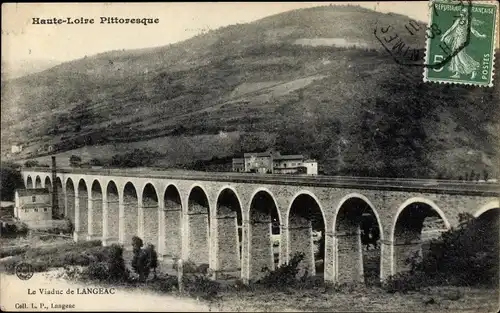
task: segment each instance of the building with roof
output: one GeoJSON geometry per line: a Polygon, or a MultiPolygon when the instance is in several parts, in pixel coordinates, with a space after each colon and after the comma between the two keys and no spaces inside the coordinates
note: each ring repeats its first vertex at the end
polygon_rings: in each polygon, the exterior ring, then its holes
{"type": "Polygon", "coordinates": [[[15,144],[11,146],[11,153],[14,154],[20,153],[23,149],[23,146],[19,144],[15,144]]]}
{"type": "Polygon", "coordinates": [[[233,158],[233,172],[251,172],[264,173],[287,174],[297,174],[318,175],[318,166],[316,161],[311,159],[307,159],[302,155],[282,155],[278,152],[266,151],[267,152],[249,153],[244,153],[243,158],[233,158]]]}
{"type": "Polygon", "coordinates": [[[243,158],[233,158],[232,163],[232,171],[235,172],[245,172],[245,159],[243,158]]]}
{"type": "Polygon", "coordinates": [[[15,192],[15,199],[14,216],[22,221],[40,221],[51,220],[52,218],[51,195],[48,189],[44,188],[35,188],[31,189],[17,189],[15,192]]]}

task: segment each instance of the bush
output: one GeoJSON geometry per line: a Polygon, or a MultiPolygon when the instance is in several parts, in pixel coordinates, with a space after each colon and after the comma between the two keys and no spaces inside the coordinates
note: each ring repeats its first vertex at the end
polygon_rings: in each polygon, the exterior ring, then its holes
{"type": "Polygon", "coordinates": [[[141,252],[141,248],[143,247],[143,241],[140,237],[136,236],[133,236],[132,238],[133,256],[131,266],[135,273],[139,274],[139,271],[138,264],[141,252]]]}
{"type": "Polygon", "coordinates": [[[110,166],[117,167],[132,167],[151,166],[157,158],[161,155],[159,152],[150,149],[145,148],[141,149],[134,149],[133,151],[122,154],[117,154],[111,157],[110,166]]]}
{"type": "Polygon", "coordinates": [[[153,280],[149,283],[149,287],[154,290],[157,290],[163,292],[170,292],[178,290],[178,281],[177,276],[169,275],[165,274],[153,280]]]}
{"type": "Polygon", "coordinates": [[[116,244],[110,246],[108,262],[107,267],[109,275],[108,280],[114,282],[122,282],[130,280],[130,274],[128,270],[125,265],[125,262],[123,258],[123,248],[116,244]]]}
{"type": "MultiPolygon", "coordinates": [[[[209,265],[205,263],[198,265],[196,265],[193,261],[189,260],[188,260],[183,263],[183,272],[186,273],[191,273],[206,274],[208,273],[209,265]]],[[[176,262],[173,266],[174,269],[177,270],[177,264],[176,262]]]]}
{"type": "Polygon", "coordinates": [[[70,166],[72,167],[76,167],[80,166],[82,161],[81,157],[75,155],[71,155],[69,159],[70,166]]]}
{"type": "Polygon", "coordinates": [[[201,275],[184,275],[183,278],[184,290],[192,296],[201,297],[208,300],[212,299],[217,296],[218,292],[219,292],[221,287],[219,283],[205,276],[201,275]]]}
{"type": "Polygon", "coordinates": [[[104,164],[104,162],[98,159],[94,158],[90,160],[89,163],[92,166],[103,166],[104,164]]]}
{"type": "MultiPolygon", "coordinates": [[[[108,262],[93,262],[80,273],[79,278],[86,280],[104,282],[110,281],[110,274],[108,271],[108,262]]],[[[73,269],[70,268],[66,269],[66,271],[69,277],[71,274],[73,269]]]]}
{"type": "Polygon", "coordinates": [[[26,252],[29,248],[29,247],[27,244],[26,246],[6,247],[1,248],[0,251],[0,258],[4,258],[10,256],[14,256],[22,254],[26,252]]]}
{"type": "Polygon", "coordinates": [[[29,160],[24,163],[24,167],[30,168],[31,167],[37,167],[39,166],[39,162],[35,160],[29,160]]]}
{"type": "MultiPolygon", "coordinates": [[[[299,267],[300,262],[305,258],[305,254],[301,252],[293,255],[291,259],[288,264],[284,264],[280,266],[273,271],[268,272],[264,277],[256,282],[259,284],[266,286],[266,287],[283,288],[294,286],[297,284],[297,275],[299,271],[299,267]]],[[[263,269],[264,271],[268,269],[263,269]]]]}
{"type": "Polygon", "coordinates": [[[458,219],[462,222],[458,227],[442,233],[439,239],[435,239],[430,242],[429,249],[424,258],[417,254],[407,258],[407,263],[410,267],[410,272],[400,273],[389,278],[383,285],[387,291],[392,292],[400,291],[404,292],[416,290],[426,286],[448,285],[467,286],[483,285],[498,286],[498,236],[492,236],[490,231],[484,229],[484,224],[480,221],[467,214],[461,214],[458,219]]]}
{"type": "Polygon", "coordinates": [[[15,189],[24,187],[24,182],[20,172],[18,169],[19,168],[17,164],[8,163],[2,162],[0,166],[0,193],[2,201],[13,201],[14,197],[15,189]]]}

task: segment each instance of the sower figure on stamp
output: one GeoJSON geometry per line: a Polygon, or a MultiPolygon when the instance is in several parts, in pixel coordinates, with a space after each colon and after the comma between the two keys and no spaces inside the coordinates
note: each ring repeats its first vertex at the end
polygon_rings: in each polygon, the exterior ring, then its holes
{"type": "MultiPolygon", "coordinates": [[[[456,19],[452,26],[443,34],[441,41],[447,44],[449,48],[453,51],[459,50],[461,46],[464,45],[467,39],[467,34],[469,21],[468,17],[469,13],[467,8],[463,8],[461,11],[460,17],[456,19]]],[[[462,75],[471,75],[471,79],[475,78],[476,72],[480,65],[478,61],[474,60],[471,56],[466,53],[465,48],[462,48],[451,60],[448,69],[452,72],[456,73],[450,77],[453,78],[458,78],[462,75]]],[[[474,18],[470,26],[470,30],[472,34],[480,38],[485,38],[486,34],[481,34],[472,26],[475,24],[480,24],[482,22],[474,18]]]]}

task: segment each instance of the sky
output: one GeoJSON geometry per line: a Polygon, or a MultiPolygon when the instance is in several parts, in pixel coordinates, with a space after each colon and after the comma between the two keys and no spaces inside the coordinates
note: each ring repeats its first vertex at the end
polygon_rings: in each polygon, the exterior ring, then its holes
{"type": "MultiPolygon", "coordinates": [[[[202,3],[27,3],[23,4],[9,3],[2,4],[2,60],[15,62],[21,60],[51,60],[62,62],[80,58],[111,50],[132,49],[167,45],[187,39],[204,31],[238,23],[247,23],[264,17],[299,8],[329,5],[329,2],[280,2],[269,3],[206,2],[202,3]],[[98,24],[101,16],[119,17],[158,18],[159,24],[141,25],[98,24]],[[33,18],[52,19],[53,17],[62,18],[70,17],[74,19],[82,17],[87,19],[94,18],[96,24],[64,25],[32,25],[33,18]]],[[[386,2],[351,2],[361,6],[383,12],[399,13],[424,22],[428,21],[428,1],[386,2]]],[[[350,2],[333,2],[333,5],[346,4],[350,2]]]]}

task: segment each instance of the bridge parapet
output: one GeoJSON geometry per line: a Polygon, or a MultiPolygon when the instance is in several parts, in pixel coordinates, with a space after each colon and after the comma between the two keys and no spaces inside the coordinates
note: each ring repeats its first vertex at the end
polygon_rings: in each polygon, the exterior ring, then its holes
{"type": "MultiPolygon", "coordinates": [[[[317,187],[348,188],[415,192],[483,196],[500,196],[500,182],[479,182],[448,180],[422,179],[369,177],[334,176],[316,176],[248,173],[180,171],[175,170],[129,169],[83,168],[57,168],[58,173],[107,176],[130,177],[177,180],[210,181],[257,184],[283,185],[317,187]]],[[[21,172],[34,172],[51,173],[51,168],[43,168],[33,167],[31,168],[23,168],[21,172]]]]}

